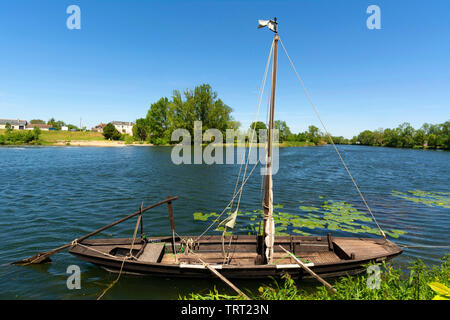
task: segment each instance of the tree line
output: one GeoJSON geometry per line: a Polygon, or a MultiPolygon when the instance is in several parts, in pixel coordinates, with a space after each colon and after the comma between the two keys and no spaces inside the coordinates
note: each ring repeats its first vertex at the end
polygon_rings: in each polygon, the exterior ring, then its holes
{"type": "Polygon", "coordinates": [[[441,149],[450,150],[450,121],[439,124],[434,124],[424,123],[419,129],[415,129],[408,123],[404,123],[393,129],[380,129],[372,131],[368,130],[363,131],[359,135],[352,138],[350,142],[352,144],[356,144],[372,146],[377,146],[403,148],[416,148],[441,149]]]}
{"type": "MultiPolygon", "coordinates": [[[[232,109],[221,100],[209,84],[197,85],[193,90],[187,89],[182,93],[175,89],[171,98],[163,97],[151,105],[145,118],[137,119],[133,131],[134,140],[145,141],[155,144],[170,144],[172,131],[179,128],[187,129],[193,137],[194,121],[202,121],[202,128],[203,132],[211,128],[219,129],[224,136],[227,129],[240,129],[240,123],[231,116],[232,109]]],[[[342,136],[332,136],[333,142],[337,144],[348,144],[408,148],[450,149],[449,121],[441,124],[430,124],[426,123],[420,128],[416,130],[408,123],[404,123],[393,129],[379,129],[374,131],[366,130],[351,139],[347,139],[342,136]]],[[[314,125],[310,125],[307,130],[297,133],[292,133],[285,121],[275,120],[274,127],[279,130],[279,141],[287,146],[306,145],[323,145],[331,142],[329,138],[314,125]]],[[[258,121],[251,124],[249,128],[256,130],[256,137],[260,142],[259,129],[268,129],[264,122],[258,121]]],[[[108,136],[114,136],[118,140],[119,136],[111,127],[108,136]]]]}
{"type": "MultiPolygon", "coordinates": [[[[332,139],[335,144],[346,144],[389,147],[401,148],[430,149],[441,149],[450,150],[450,120],[440,124],[433,124],[425,123],[419,129],[415,129],[408,123],[404,123],[395,128],[380,129],[372,131],[366,130],[353,137],[352,139],[348,139],[341,136],[332,136],[332,139]]],[[[280,130],[280,142],[298,142],[304,145],[319,145],[331,143],[330,139],[316,127],[312,125],[308,127],[308,130],[296,134],[291,132],[289,128],[284,121],[274,121],[274,127],[280,130]]],[[[261,122],[251,124],[251,127],[258,129],[266,129],[266,125],[261,122]]]]}

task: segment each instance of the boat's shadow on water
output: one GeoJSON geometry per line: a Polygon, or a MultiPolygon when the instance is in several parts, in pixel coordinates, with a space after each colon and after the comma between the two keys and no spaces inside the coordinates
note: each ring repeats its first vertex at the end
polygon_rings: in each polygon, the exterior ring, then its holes
{"type": "MultiPolygon", "coordinates": [[[[227,285],[219,279],[211,278],[200,278],[196,279],[182,278],[172,278],[122,273],[118,282],[113,285],[102,298],[102,300],[121,299],[131,300],[150,299],[192,299],[191,294],[195,294],[206,295],[211,292],[216,292],[221,295],[236,296],[236,293],[227,285]]],[[[119,274],[117,271],[110,271],[85,263],[79,266],[82,268],[82,290],[74,290],[63,298],[68,299],[96,299],[118,278],[119,274]]],[[[258,294],[258,289],[263,286],[277,287],[277,283],[281,288],[285,280],[269,278],[263,279],[255,279],[251,280],[241,279],[232,279],[232,282],[246,294],[255,298],[258,294]]],[[[300,289],[311,291],[321,285],[314,279],[295,280],[296,286],[300,289]]],[[[338,278],[328,280],[332,283],[338,279],[338,278]]]]}
{"type": "MultiPolygon", "coordinates": [[[[132,300],[145,299],[176,299],[189,298],[192,293],[206,294],[217,289],[220,294],[236,295],[236,293],[225,284],[219,280],[206,278],[204,279],[197,279],[173,278],[159,277],[126,273],[122,273],[119,280],[102,298],[102,300],[117,299],[128,299],[132,300]]],[[[115,271],[113,272],[90,265],[86,264],[83,268],[82,277],[82,290],[74,290],[72,298],[89,299],[96,299],[118,278],[119,273],[115,271]]],[[[243,290],[249,289],[254,292],[262,283],[271,284],[271,279],[264,282],[260,281],[234,281],[238,286],[242,286],[243,290]]]]}

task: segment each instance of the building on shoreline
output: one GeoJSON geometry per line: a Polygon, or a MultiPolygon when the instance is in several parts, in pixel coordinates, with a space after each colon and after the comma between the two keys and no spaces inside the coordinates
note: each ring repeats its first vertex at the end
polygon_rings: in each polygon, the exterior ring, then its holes
{"type": "Polygon", "coordinates": [[[11,125],[11,129],[13,129],[24,130],[26,127],[28,123],[26,120],[22,120],[16,119],[17,120],[9,119],[0,119],[0,129],[6,129],[6,125],[9,123],[11,125]]]}
{"type": "Polygon", "coordinates": [[[131,122],[113,121],[111,122],[120,133],[132,135],[133,134],[132,129],[135,123],[131,122]]]}
{"type": "Polygon", "coordinates": [[[107,125],[103,123],[101,123],[91,129],[92,132],[96,132],[103,133],[103,128],[107,125]]]}
{"type": "Polygon", "coordinates": [[[52,127],[51,125],[43,124],[36,124],[28,123],[26,126],[26,130],[32,130],[36,127],[44,131],[49,131],[52,127]]]}

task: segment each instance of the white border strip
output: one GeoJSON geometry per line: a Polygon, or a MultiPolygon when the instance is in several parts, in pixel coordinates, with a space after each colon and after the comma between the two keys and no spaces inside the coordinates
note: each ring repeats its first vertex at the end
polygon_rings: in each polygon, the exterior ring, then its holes
{"type": "MultiPolygon", "coordinates": [[[[297,264],[277,264],[276,267],[278,269],[288,269],[297,268],[301,268],[301,266],[297,264]]],[[[314,265],[314,263],[308,263],[304,265],[308,267],[313,267],[314,265]]]]}
{"type": "MultiPolygon", "coordinates": [[[[204,265],[200,264],[194,264],[180,263],[179,267],[181,268],[196,269],[206,269],[206,267],[204,265]]],[[[222,265],[210,265],[212,268],[217,269],[222,269],[222,265]]]]}

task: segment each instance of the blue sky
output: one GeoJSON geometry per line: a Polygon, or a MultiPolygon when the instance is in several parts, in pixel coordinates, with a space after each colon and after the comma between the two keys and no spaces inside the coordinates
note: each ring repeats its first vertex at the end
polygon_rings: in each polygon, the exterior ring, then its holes
{"type": "MultiPolygon", "coordinates": [[[[366,129],[393,127],[407,121],[417,128],[425,122],[440,123],[450,119],[450,25],[448,21],[450,1],[382,1],[376,0],[316,1],[136,1],[114,0],[64,1],[10,0],[0,2],[0,118],[41,119],[48,120],[51,116],[77,125],[82,117],[82,125],[90,126],[114,120],[132,121],[145,115],[151,103],[163,96],[170,96],[174,89],[183,90],[204,83],[210,83],[224,102],[233,108],[233,117],[247,127],[254,117],[258,90],[263,74],[272,35],[269,30],[257,30],[257,20],[278,17],[280,35],[331,134],[350,137],[366,129]],[[66,8],[73,3],[81,8],[81,30],[68,30],[66,26],[66,8]],[[381,8],[381,30],[369,30],[366,26],[366,8],[373,3],[381,8]]],[[[276,112],[276,118],[286,121],[293,132],[303,131],[311,124],[320,126],[280,46],[276,112]]],[[[259,117],[265,121],[265,111],[259,117]]]]}

